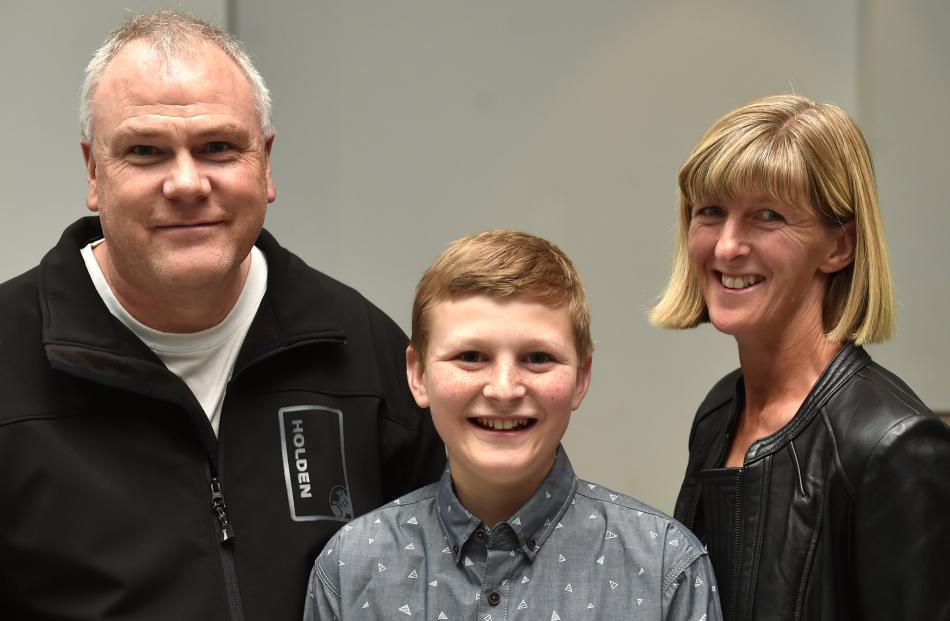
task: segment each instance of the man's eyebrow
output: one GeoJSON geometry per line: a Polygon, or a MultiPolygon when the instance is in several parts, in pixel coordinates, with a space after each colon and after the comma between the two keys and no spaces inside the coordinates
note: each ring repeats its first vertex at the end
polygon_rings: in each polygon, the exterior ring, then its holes
{"type": "Polygon", "coordinates": [[[220,123],[203,128],[193,134],[193,136],[199,139],[206,139],[218,136],[228,136],[235,137],[239,139],[249,139],[251,134],[245,126],[235,123],[220,123]]]}
{"type": "MultiPolygon", "coordinates": [[[[198,142],[218,137],[230,137],[238,140],[249,141],[252,133],[241,124],[224,122],[212,124],[189,133],[189,139],[198,142]]],[[[140,124],[129,124],[115,131],[114,139],[124,141],[142,139],[153,139],[161,137],[168,132],[164,129],[145,123],[140,124]]]]}

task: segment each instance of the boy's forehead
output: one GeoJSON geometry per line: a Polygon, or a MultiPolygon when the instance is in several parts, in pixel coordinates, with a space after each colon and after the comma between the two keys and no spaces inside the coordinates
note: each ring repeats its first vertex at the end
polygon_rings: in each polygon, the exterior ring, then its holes
{"type": "Polygon", "coordinates": [[[553,325],[561,337],[573,340],[574,331],[567,303],[555,304],[530,296],[512,296],[502,297],[483,294],[471,294],[438,300],[430,308],[430,338],[469,336],[488,336],[501,333],[519,334],[530,337],[534,334],[551,336],[553,325]],[[549,320],[539,324],[536,320],[540,316],[544,316],[549,320]]]}

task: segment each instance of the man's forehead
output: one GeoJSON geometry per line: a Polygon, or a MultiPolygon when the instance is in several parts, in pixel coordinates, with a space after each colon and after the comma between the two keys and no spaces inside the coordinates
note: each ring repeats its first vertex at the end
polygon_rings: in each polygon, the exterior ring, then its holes
{"type": "Polygon", "coordinates": [[[118,51],[105,67],[101,80],[115,79],[118,74],[136,74],[150,76],[168,74],[187,75],[193,73],[197,74],[211,66],[215,66],[219,69],[229,67],[242,78],[247,81],[236,62],[218,47],[206,41],[196,39],[188,45],[179,45],[174,48],[167,48],[147,39],[137,39],[129,42],[118,51]]]}
{"type": "Polygon", "coordinates": [[[92,109],[94,123],[105,123],[114,128],[127,125],[129,131],[144,133],[152,132],[163,119],[188,120],[190,127],[218,126],[207,131],[227,130],[227,119],[254,117],[256,125],[258,113],[251,84],[238,65],[220,49],[208,42],[197,42],[191,51],[170,55],[146,40],[129,42],[107,65],[94,95],[92,109]]]}

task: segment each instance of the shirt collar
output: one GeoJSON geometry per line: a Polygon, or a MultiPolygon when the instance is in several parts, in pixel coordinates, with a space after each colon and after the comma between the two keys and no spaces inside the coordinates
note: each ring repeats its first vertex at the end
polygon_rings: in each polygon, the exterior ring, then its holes
{"type": "MultiPolygon", "coordinates": [[[[514,514],[504,522],[515,534],[521,547],[528,559],[532,562],[552,532],[560,527],[560,519],[572,502],[577,484],[577,479],[569,459],[563,448],[559,446],[553,466],[545,479],[529,500],[514,514]]],[[[457,562],[461,560],[463,548],[479,527],[483,527],[481,521],[462,506],[454,491],[450,473],[447,468],[440,480],[437,496],[437,508],[440,523],[447,540],[446,551],[453,554],[457,562]]]]}

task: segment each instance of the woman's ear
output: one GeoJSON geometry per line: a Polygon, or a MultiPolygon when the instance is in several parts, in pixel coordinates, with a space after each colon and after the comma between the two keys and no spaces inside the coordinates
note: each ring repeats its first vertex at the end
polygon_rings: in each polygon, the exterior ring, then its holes
{"type": "Polygon", "coordinates": [[[855,222],[852,220],[835,226],[831,231],[831,246],[823,262],[819,265],[819,269],[826,274],[833,274],[846,268],[853,262],[855,253],[856,241],[855,222]]]}
{"type": "Polygon", "coordinates": [[[417,404],[421,408],[429,408],[429,399],[424,364],[420,357],[410,344],[406,351],[406,370],[409,387],[417,404]]]}

